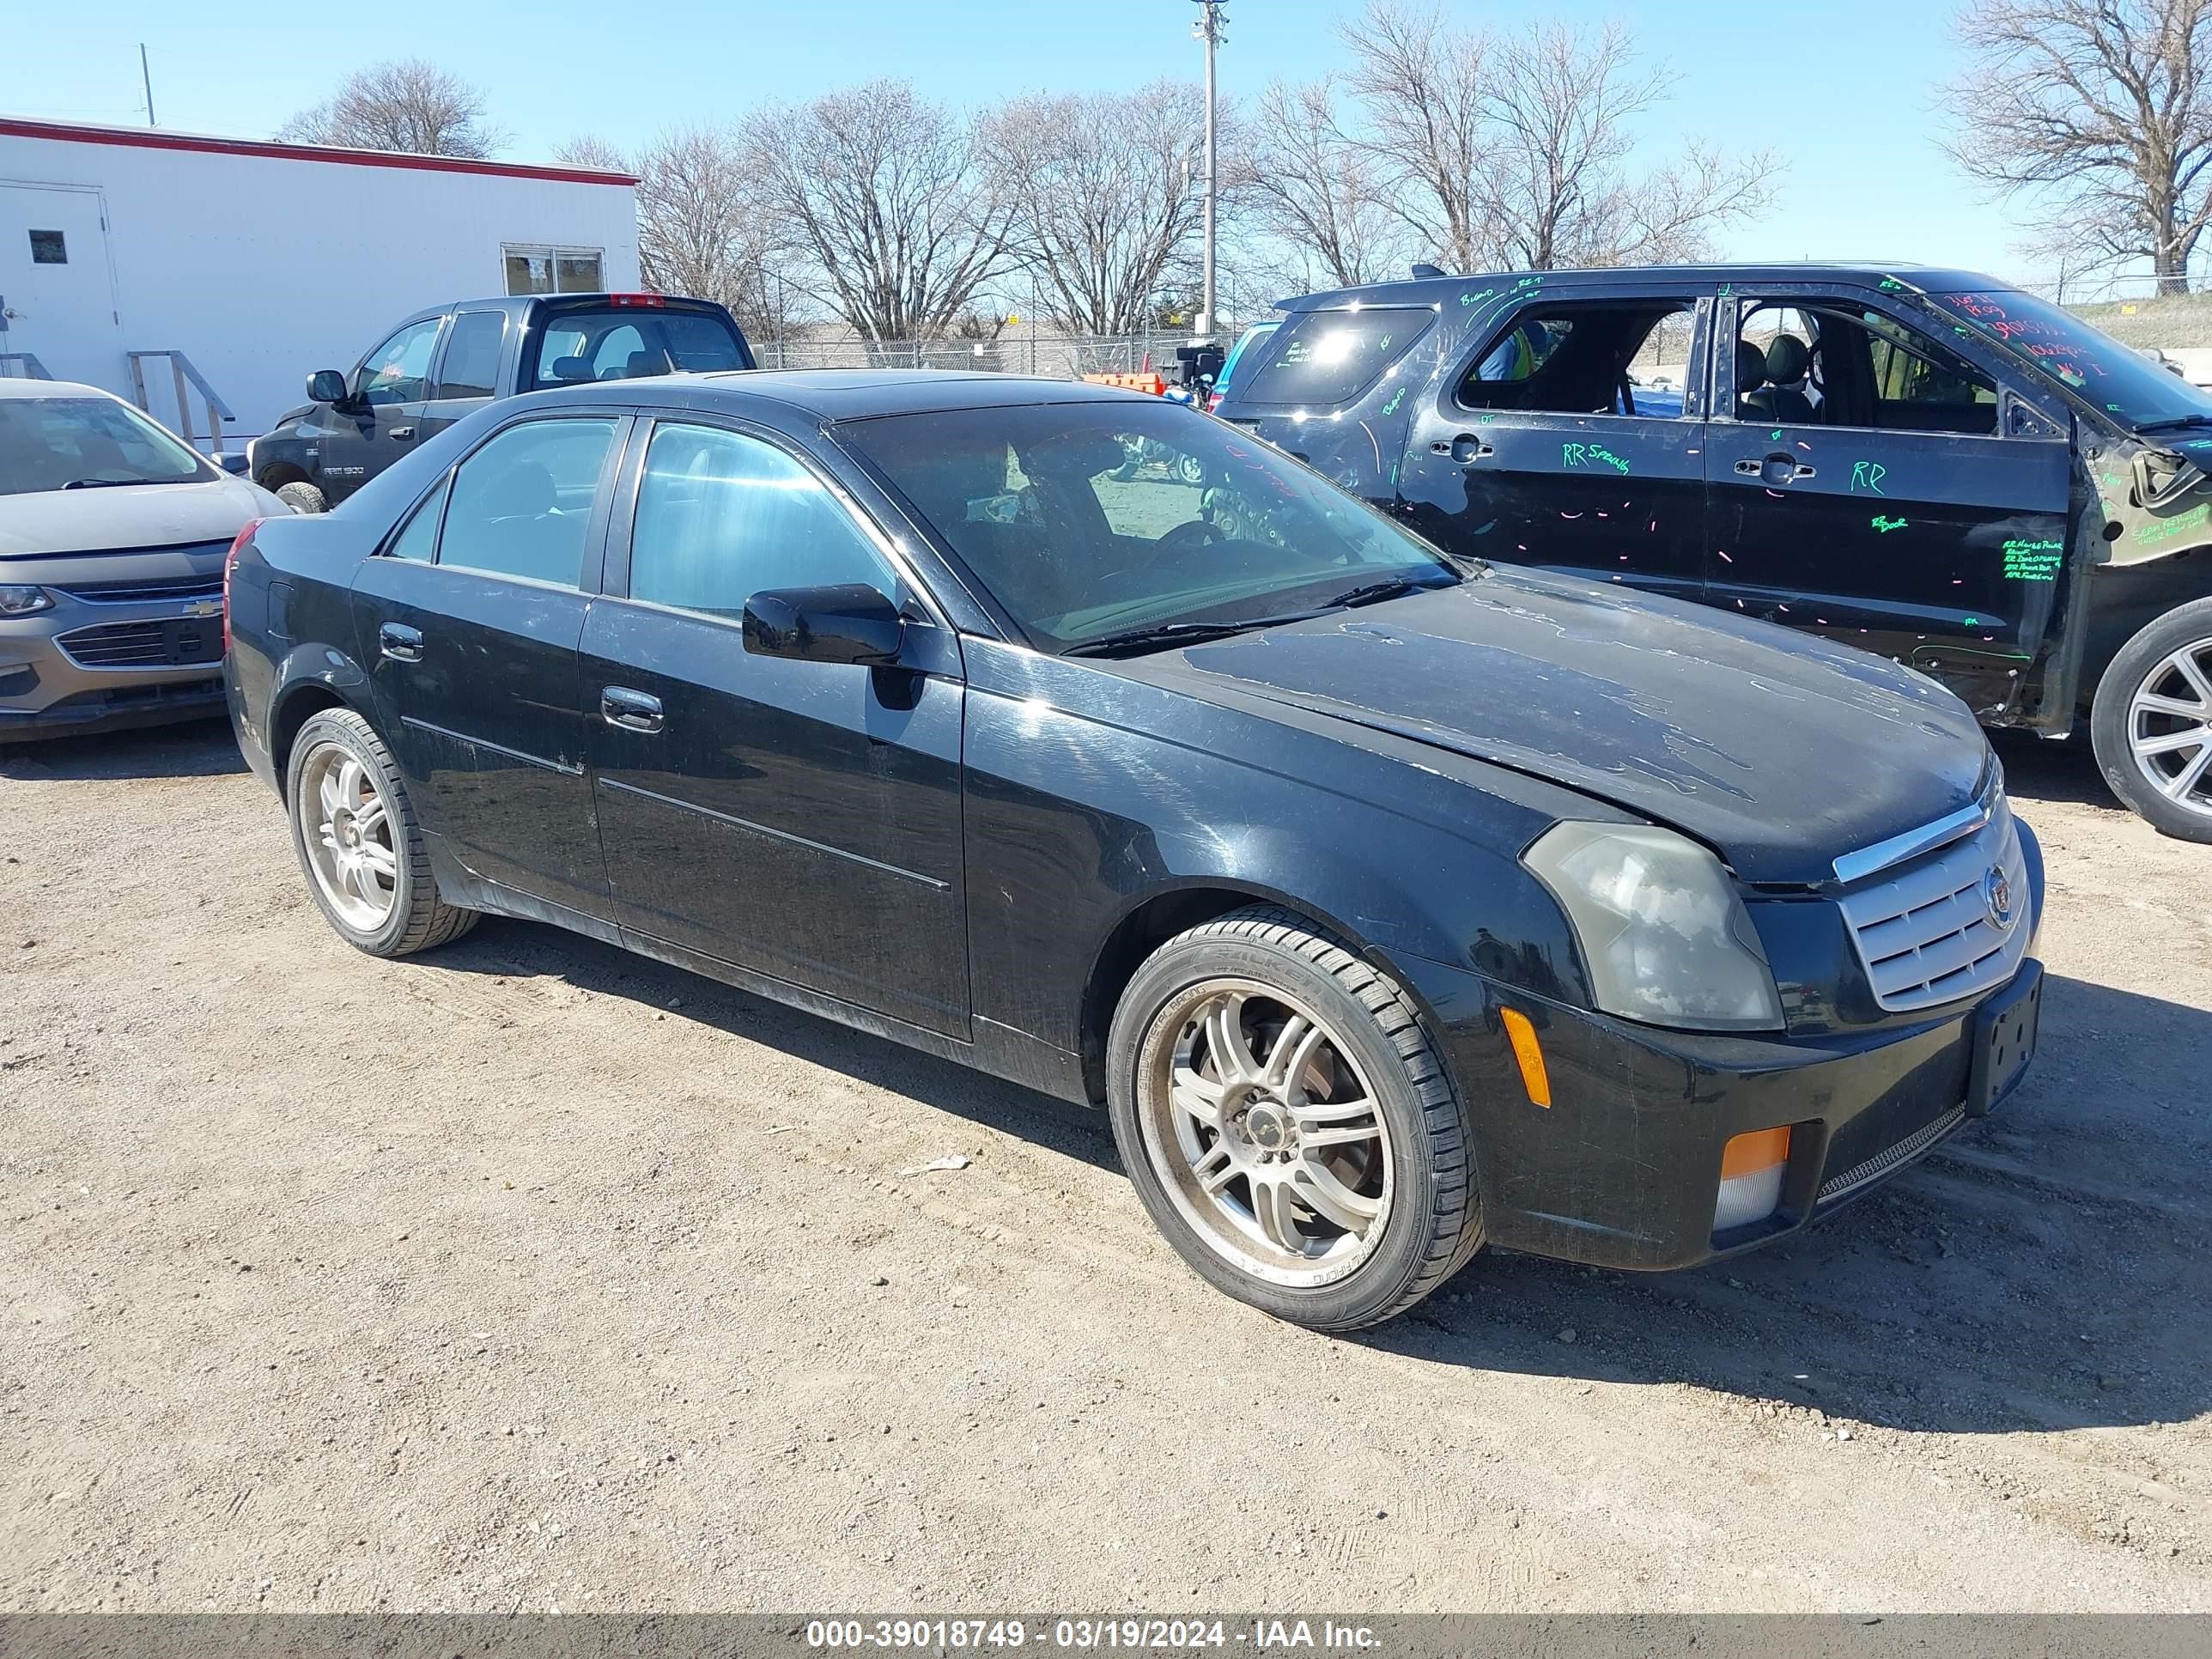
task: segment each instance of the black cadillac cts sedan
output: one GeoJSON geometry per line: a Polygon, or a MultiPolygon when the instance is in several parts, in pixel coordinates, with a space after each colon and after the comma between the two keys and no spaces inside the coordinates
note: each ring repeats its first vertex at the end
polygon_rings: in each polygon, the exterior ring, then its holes
{"type": "Polygon", "coordinates": [[[267,520],[240,537],[228,575],[228,702],[246,755],[283,799],[309,891],[343,939],[380,957],[445,944],[487,911],[557,923],[1075,1101],[1103,1103],[1140,1197],[1175,1247],[1213,1284],[1286,1320],[1342,1331],[1398,1313],[1440,1285],[1485,1243],[1627,1268],[1680,1267],[1787,1233],[1895,1170],[2005,1096],[2033,1050],[2042,864],[1971,714],[1929,679],[1846,648],[1620,587],[1451,559],[1270,447],[1188,408],[1073,384],[921,373],[830,372],[623,380],[502,402],[444,432],[327,516],[267,520]]]}

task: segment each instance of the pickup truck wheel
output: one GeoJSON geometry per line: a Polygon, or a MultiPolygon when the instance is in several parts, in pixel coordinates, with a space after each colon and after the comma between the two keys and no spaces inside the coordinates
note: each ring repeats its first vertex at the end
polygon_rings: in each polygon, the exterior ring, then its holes
{"type": "Polygon", "coordinates": [[[439,896],[422,832],[390,753],[366,720],[352,710],[330,709],[310,717],[295,738],[288,767],[287,794],[295,848],[315,902],[343,939],[369,955],[397,957],[443,945],[470,930],[479,913],[446,903],[439,896]]]}
{"type": "Polygon", "coordinates": [[[273,493],[296,513],[312,514],[328,511],[328,502],[320,489],[312,483],[296,481],[281,485],[273,493]]]}
{"type": "Polygon", "coordinates": [[[1254,905],[1187,931],[1165,943],[1138,969],[1117,1006],[1109,1037],[1109,1115],[1121,1157],[1152,1218],[1189,1265],[1219,1289],[1272,1315],[1321,1331],[1350,1331],[1382,1322],[1421,1300],[1463,1265],[1482,1242],[1464,1114],[1407,992],[1335,939],[1283,908],[1254,905]]]}
{"type": "Polygon", "coordinates": [[[2146,626],[2118,653],[2100,681],[2093,702],[2091,729],[2094,748],[2106,781],[2122,801],[2163,833],[2185,840],[2212,843],[2212,598],[2181,605],[2146,626]]]}

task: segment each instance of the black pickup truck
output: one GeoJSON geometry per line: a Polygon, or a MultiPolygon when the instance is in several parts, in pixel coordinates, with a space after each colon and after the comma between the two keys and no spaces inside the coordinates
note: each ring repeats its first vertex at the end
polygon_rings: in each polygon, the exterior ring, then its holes
{"type": "Polygon", "coordinates": [[[335,505],[429,437],[496,398],[586,382],[678,373],[748,369],[756,366],[749,345],[726,307],[708,301],[648,294],[591,294],[470,300],[423,310],[404,320],[348,372],[318,370],[307,380],[309,404],[288,412],[248,447],[248,475],[299,511],[314,513],[335,505]]]}
{"type": "Polygon", "coordinates": [[[1807,264],[1626,269],[1423,278],[1286,300],[1282,325],[1249,349],[1218,411],[1408,520],[1447,550],[1636,586],[1829,636],[1909,664],[1955,691],[1984,724],[2063,735],[2086,721],[2106,780],[2127,804],[2166,834],[2212,842],[2212,398],[2053,304],[1973,273],[1908,268],[1807,264]]]}

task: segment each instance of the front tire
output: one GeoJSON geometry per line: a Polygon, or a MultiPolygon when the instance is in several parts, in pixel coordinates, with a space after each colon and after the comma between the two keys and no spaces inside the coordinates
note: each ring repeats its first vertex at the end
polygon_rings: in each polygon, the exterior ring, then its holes
{"type": "Polygon", "coordinates": [[[1285,909],[1256,904],[1190,929],[1164,944],[1137,971],[1118,1004],[1109,1036],[1109,1113],[1121,1156],[1153,1221],[1194,1271],[1226,1293],[1288,1322],[1328,1332],[1352,1331],[1387,1320],[1424,1298],[1466,1262],[1483,1240],[1465,1114],[1407,992],[1336,939],[1285,909]]]}
{"type": "Polygon", "coordinates": [[[2124,803],[2164,834],[2191,842],[2212,843],[2212,598],[2178,606],[2141,629],[2115,656],[2097,687],[2090,720],[2093,747],[2106,781],[2124,803]]]}
{"type": "Polygon", "coordinates": [[[286,795],[295,846],[312,896],[334,929],[353,946],[377,957],[396,957],[444,945],[468,932],[479,913],[446,903],[439,895],[422,831],[390,752],[365,718],[349,709],[328,709],[311,716],[295,738],[288,766],[286,795]]]}
{"type": "Polygon", "coordinates": [[[281,485],[272,492],[296,513],[306,514],[316,514],[328,511],[328,503],[322,491],[314,484],[301,481],[295,481],[281,485]]]}

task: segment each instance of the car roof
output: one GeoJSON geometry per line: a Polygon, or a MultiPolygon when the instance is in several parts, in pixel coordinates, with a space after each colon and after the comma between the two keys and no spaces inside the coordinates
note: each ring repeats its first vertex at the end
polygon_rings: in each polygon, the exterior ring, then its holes
{"type": "Polygon", "coordinates": [[[0,398],[98,398],[119,402],[125,401],[106,389],[82,383],[40,379],[10,377],[0,377],[0,398]]]}
{"type": "Polygon", "coordinates": [[[534,394],[548,400],[623,404],[665,401],[676,406],[742,408],[750,402],[771,402],[818,421],[833,422],[907,413],[1054,403],[1133,401],[1153,405],[1161,401],[1147,394],[1073,380],[986,372],[890,368],[859,369],[735,370],[586,383],[534,394]]]}
{"type": "MultiPolygon", "coordinates": [[[[604,292],[554,295],[501,295],[451,300],[422,308],[400,320],[394,327],[404,327],[456,311],[502,311],[512,316],[521,315],[533,307],[607,306],[617,301],[634,301],[641,297],[637,293],[604,292]]],[[[685,295],[651,295],[659,304],[637,307],[647,310],[674,307],[724,310],[716,301],[685,295]]]]}
{"type": "Polygon", "coordinates": [[[1804,262],[1757,264],[1698,264],[1565,269],[1536,273],[1520,271],[1422,277],[1321,291],[1275,301],[1276,309],[1291,313],[1339,307],[1356,301],[1362,305],[1413,304],[1431,305],[1455,298],[1473,284],[1520,282],[1532,276],[1542,276],[1547,291],[1674,282],[1758,283],[1773,282],[1863,281],[1894,277],[1909,288],[1936,293],[2009,289],[2014,286],[1972,271],[1923,266],[1908,262],[1804,262]]]}

